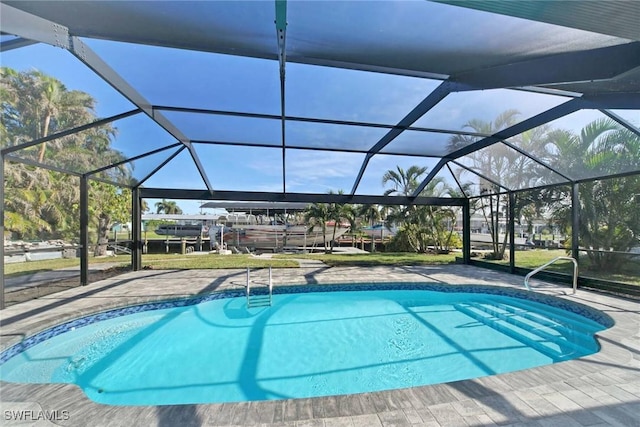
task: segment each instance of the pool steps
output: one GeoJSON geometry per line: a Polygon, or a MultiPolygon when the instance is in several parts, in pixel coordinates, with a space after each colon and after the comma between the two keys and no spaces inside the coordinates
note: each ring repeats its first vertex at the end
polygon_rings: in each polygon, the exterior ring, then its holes
{"type": "Polygon", "coordinates": [[[580,355],[588,354],[592,352],[588,345],[593,345],[593,338],[588,334],[582,331],[569,328],[548,319],[543,320],[536,316],[522,310],[513,309],[507,310],[503,305],[485,302],[487,303],[463,303],[454,305],[458,310],[478,321],[499,331],[525,344],[534,348],[549,357],[555,362],[576,358],[576,353],[580,355]]]}

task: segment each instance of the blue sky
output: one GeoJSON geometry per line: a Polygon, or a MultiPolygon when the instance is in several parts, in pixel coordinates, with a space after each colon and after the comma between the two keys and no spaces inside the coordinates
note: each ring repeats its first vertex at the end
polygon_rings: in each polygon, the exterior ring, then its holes
{"type": "MultiPolygon", "coordinates": [[[[272,61],[94,40],[85,40],[102,58],[153,104],[274,114],[280,114],[278,63],[272,61]]],[[[287,115],[395,124],[438,85],[438,81],[287,63],[286,99],[287,115]]],[[[281,148],[248,148],[197,144],[196,149],[215,190],[282,191],[281,148]]],[[[2,53],[0,57],[2,65],[21,70],[38,69],[61,80],[68,88],[87,92],[97,100],[96,114],[104,118],[133,109],[133,105],[65,50],[39,44],[2,53]]],[[[523,120],[567,100],[561,97],[505,90],[489,90],[460,94],[452,94],[416,122],[416,126],[459,130],[469,119],[493,120],[498,113],[510,108],[520,110],[523,120]]],[[[329,189],[350,191],[365,155],[354,153],[339,153],[304,150],[286,150],[287,191],[326,193],[329,189]]],[[[184,134],[192,140],[208,139],[241,142],[253,141],[278,147],[280,143],[280,121],[166,113],[184,134]]],[[[343,147],[368,150],[385,133],[384,129],[301,123],[289,123],[286,132],[287,143],[308,147],[343,147]]],[[[176,142],[173,138],[146,116],[139,115],[113,123],[119,131],[113,146],[130,157],[176,142]]],[[[199,189],[205,187],[186,150],[144,185],[150,187],[199,189]]],[[[381,178],[386,170],[417,164],[431,168],[438,160],[380,154],[373,157],[363,177],[357,194],[383,194],[381,178]]],[[[557,122],[564,128],[578,129],[601,114],[593,111],[583,111],[557,122]]],[[[421,147],[420,142],[426,135],[407,134],[390,143],[387,150],[421,147]]],[[[169,152],[135,163],[134,175],[138,178],[146,176],[169,152]]],[[[447,144],[441,135],[429,135],[426,147],[436,152],[447,144]]],[[[186,213],[198,213],[199,201],[177,201],[186,213]]],[[[635,124],[640,124],[640,112],[619,112],[635,124]]]]}

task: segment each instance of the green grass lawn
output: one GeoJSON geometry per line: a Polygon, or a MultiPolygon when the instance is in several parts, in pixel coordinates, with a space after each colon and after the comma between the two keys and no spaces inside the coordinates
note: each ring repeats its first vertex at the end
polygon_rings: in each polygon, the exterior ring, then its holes
{"type": "Polygon", "coordinates": [[[223,255],[213,254],[184,256],[186,255],[157,255],[144,255],[142,259],[143,266],[155,269],[214,269],[237,268],[263,268],[271,266],[275,268],[295,268],[300,266],[295,260],[289,259],[276,259],[260,258],[245,254],[223,255]]]}
{"type": "MultiPolygon", "coordinates": [[[[294,268],[299,266],[296,258],[317,259],[330,266],[376,266],[380,265],[395,266],[428,265],[438,265],[454,263],[459,254],[438,255],[407,253],[373,253],[369,254],[306,254],[276,255],[271,259],[254,257],[245,254],[233,255],[224,255],[210,254],[200,255],[156,254],[142,255],[143,267],[155,269],[215,269],[238,268],[264,268],[270,266],[277,268],[294,268]]],[[[79,266],[79,258],[74,259],[60,259],[4,264],[5,277],[12,277],[39,272],[71,267],[79,266]]],[[[614,273],[605,273],[589,270],[587,257],[582,257],[581,262],[580,276],[597,278],[631,284],[640,285],[640,266],[630,264],[625,270],[614,273]]],[[[558,256],[566,256],[565,250],[530,250],[516,252],[515,263],[519,267],[534,269],[558,256]]],[[[107,263],[118,263],[124,266],[130,265],[130,255],[120,255],[113,257],[90,258],[90,264],[107,263]]],[[[571,261],[561,261],[549,267],[550,270],[571,275],[572,267],[571,261]]],[[[490,261],[508,266],[508,260],[490,261]]]]}
{"type": "MultiPolygon", "coordinates": [[[[284,259],[263,259],[252,257],[248,255],[221,255],[213,254],[184,256],[176,254],[160,255],[151,254],[142,256],[143,266],[154,269],[213,269],[236,268],[258,268],[271,266],[275,268],[294,268],[299,266],[296,261],[284,259]]],[[[5,277],[12,277],[59,269],[79,266],[80,262],[79,258],[73,259],[58,259],[4,264],[5,277]]],[[[131,261],[130,255],[120,255],[112,257],[89,258],[89,265],[103,263],[118,263],[124,266],[130,265],[131,261]]]]}
{"type": "Polygon", "coordinates": [[[439,255],[408,253],[370,253],[368,254],[336,254],[276,255],[277,258],[306,258],[319,260],[330,266],[367,266],[384,265],[395,266],[418,265],[437,265],[455,263],[456,254],[439,255]]]}
{"type": "MultiPolygon", "coordinates": [[[[628,262],[620,271],[612,272],[603,272],[590,269],[589,259],[585,256],[581,255],[580,259],[579,276],[583,277],[587,277],[636,285],[640,285],[640,263],[628,262]]],[[[566,250],[561,249],[553,250],[540,249],[538,250],[516,251],[515,256],[515,263],[516,267],[535,269],[557,257],[562,256],[568,256],[566,250]]],[[[560,260],[548,267],[549,271],[567,274],[572,274],[573,270],[573,265],[571,261],[560,260]]],[[[509,265],[509,259],[497,261],[486,261],[488,262],[509,265]]]]}

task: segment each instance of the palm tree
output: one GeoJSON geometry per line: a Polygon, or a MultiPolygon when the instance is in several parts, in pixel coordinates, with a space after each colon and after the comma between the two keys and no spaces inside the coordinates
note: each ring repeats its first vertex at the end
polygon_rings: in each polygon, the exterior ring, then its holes
{"type": "Polygon", "coordinates": [[[420,177],[426,173],[427,169],[426,167],[421,167],[414,165],[405,171],[402,167],[396,165],[396,170],[389,170],[382,176],[382,185],[385,186],[390,182],[392,184],[392,188],[385,190],[384,195],[397,194],[407,196],[411,195],[418,186],[420,177]]]}
{"type": "Polygon", "coordinates": [[[327,223],[330,219],[330,212],[329,205],[325,203],[314,203],[306,209],[304,217],[305,221],[309,226],[308,233],[312,233],[316,226],[320,226],[322,231],[323,241],[325,252],[327,251],[326,244],[326,239],[327,223]]]}
{"type": "MultiPolygon", "coordinates": [[[[94,110],[95,106],[95,99],[82,91],[68,91],[62,82],[55,78],[36,70],[25,72],[19,72],[6,67],[2,67],[3,123],[7,132],[15,137],[14,143],[20,143],[49,136],[52,132],[57,132],[90,122],[95,118],[94,110]]],[[[57,145],[61,147],[65,140],[56,140],[40,144],[36,160],[41,163],[44,161],[47,145],[57,145]]]]}
{"type": "MultiPolygon", "coordinates": [[[[348,204],[331,203],[329,206],[329,220],[333,222],[333,233],[331,242],[330,247],[330,253],[333,253],[334,245],[335,245],[336,233],[338,226],[344,221],[348,221],[349,218],[353,216],[353,209],[352,205],[348,204]]],[[[339,190],[337,194],[344,194],[344,190],[339,190]]],[[[329,191],[329,194],[334,194],[334,191],[329,191]]]]}
{"type": "MultiPolygon", "coordinates": [[[[429,246],[434,246],[437,251],[443,251],[447,249],[453,233],[453,228],[455,221],[455,214],[453,210],[440,207],[410,205],[412,206],[401,206],[392,208],[387,218],[390,223],[402,224],[399,238],[405,240],[407,244],[417,252],[426,252],[429,246]]],[[[383,176],[383,185],[391,182],[393,187],[385,191],[385,195],[396,193],[407,196],[414,193],[423,175],[427,172],[427,168],[414,165],[405,171],[397,165],[396,170],[388,170],[383,176]]],[[[442,197],[452,190],[441,177],[436,177],[430,181],[420,195],[435,197],[442,197]]]]}
{"type": "Polygon", "coordinates": [[[180,208],[175,201],[170,201],[164,199],[160,202],[156,202],[155,205],[156,209],[156,213],[161,214],[159,213],[172,214],[182,214],[183,212],[181,208],[180,208]]]}
{"type": "MultiPolygon", "coordinates": [[[[399,195],[408,196],[412,194],[418,186],[420,178],[427,172],[427,168],[414,165],[405,170],[401,167],[396,165],[396,170],[388,170],[383,174],[382,181],[382,185],[385,186],[390,182],[393,186],[385,190],[384,195],[398,194],[399,195]]],[[[405,207],[399,206],[392,206],[388,217],[391,223],[401,224],[405,221],[406,217],[409,213],[405,207]]],[[[414,209],[411,206],[409,210],[414,209]]]]}
{"type": "MultiPolygon", "coordinates": [[[[3,66],[0,70],[1,126],[2,146],[14,146],[95,120],[94,108],[95,100],[88,94],[78,91],[70,91],[59,81],[38,71],[19,72],[3,66]]],[[[79,224],[77,208],[78,202],[78,178],[22,164],[7,162],[5,166],[6,180],[6,215],[17,228],[6,227],[11,231],[19,233],[23,238],[49,237],[58,238],[77,237],[79,224]]],[[[79,134],[56,139],[40,145],[24,149],[21,155],[40,162],[48,162],[73,171],[86,172],[96,168],[96,159],[107,162],[114,158],[123,159],[122,154],[111,148],[111,141],[115,136],[115,129],[108,124],[79,134]]],[[[130,168],[123,167],[113,172],[113,177],[130,176],[130,168]]],[[[96,200],[103,197],[94,190],[90,209],[95,216],[100,214],[93,206],[96,200]]]]}
{"type": "MultiPolygon", "coordinates": [[[[522,188],[526,182],[536,178],[535,162],[502,144],[496,144],[488,148],[471,153],[468,157],[471,167],[490,180],[479,178],[480,188],[480,204],[478,208],[484,217],[489,229],[492,241],[493,251],[490,256],[495,259],[503,259],[509,234],[507,228],[502,243],[499,238],[500,224],[499,220],[506,210],[508,195],[500,196],[500,187],[493,183],[499,182],[509,188],[522,188]]],[[[462,128],[489,135],[516,124],[520,114],[517,110],[509,109],[500,114],[492,121],[487,122],[476,119],[470,120],[462,128]]],[[[519,135],[514,143],[530,150],[537,146],[544,147],[543,141],[546,133],[544,127],[519,135]]],[[[464,135],[453,135],[449,142],[451,152],[475,142],[475,137],[464,135]]]]}
{"type": "MultiPolygon", "coordinates": [[[[369,226],[373,228],[376,223],[382,218],[379,205],[374,204],[369,205],[361,205],[357,211],[358,216],[359,216],[365,220],[369,226]]],[[[371,245],[371,251],[375,253],[375,236],[372,236],[371,245]]]]}
{"type": "MultiPolygon", "coordinates": [[[[628,258],[608,250],[627,252],[636,243],[640,234],[640,215],[638,211],[638,194],[640,194],[640,177],[636,176],[582,182],[579,186],[580,212],[579,234],[581,246],[591,249],[587,254],[593,267],[607,271],[616,271],[628,258]]],[[[640,169],[640,137],[610,119],[601,119],[590,123],[582,129],[579,135],[566,131],[560,130],[551,133],[551,140],[557,152],[557,168],[567,170],[572,175],[582,178],[640,169]]],[[[565,225],[570,224],[571,212],[570,207],[565,205],[556,210],[556,218],[565,225]]]]}

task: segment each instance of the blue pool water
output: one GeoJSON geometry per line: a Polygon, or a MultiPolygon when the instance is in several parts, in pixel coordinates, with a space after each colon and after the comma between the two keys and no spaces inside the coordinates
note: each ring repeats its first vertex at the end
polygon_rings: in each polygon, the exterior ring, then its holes
{"type": "Polygon", "coordinates": [[[247,309],[243,297],[217,299],[180,307],[153,309],[71,327],[12,356],[6,354],[0,367],[0,378],[5,381],[39,383],[76,383],[93,401],[117,405],[151,405],[280,399],[357,393],[447,382],[519,370],[584,356],[599,351],[593,333],[606,328],[602,324],[576,313],[547,304],[503,295],[422,290],[376,290],[366,291],[299,293],[274,295],[273,306],[247,309]]]}

